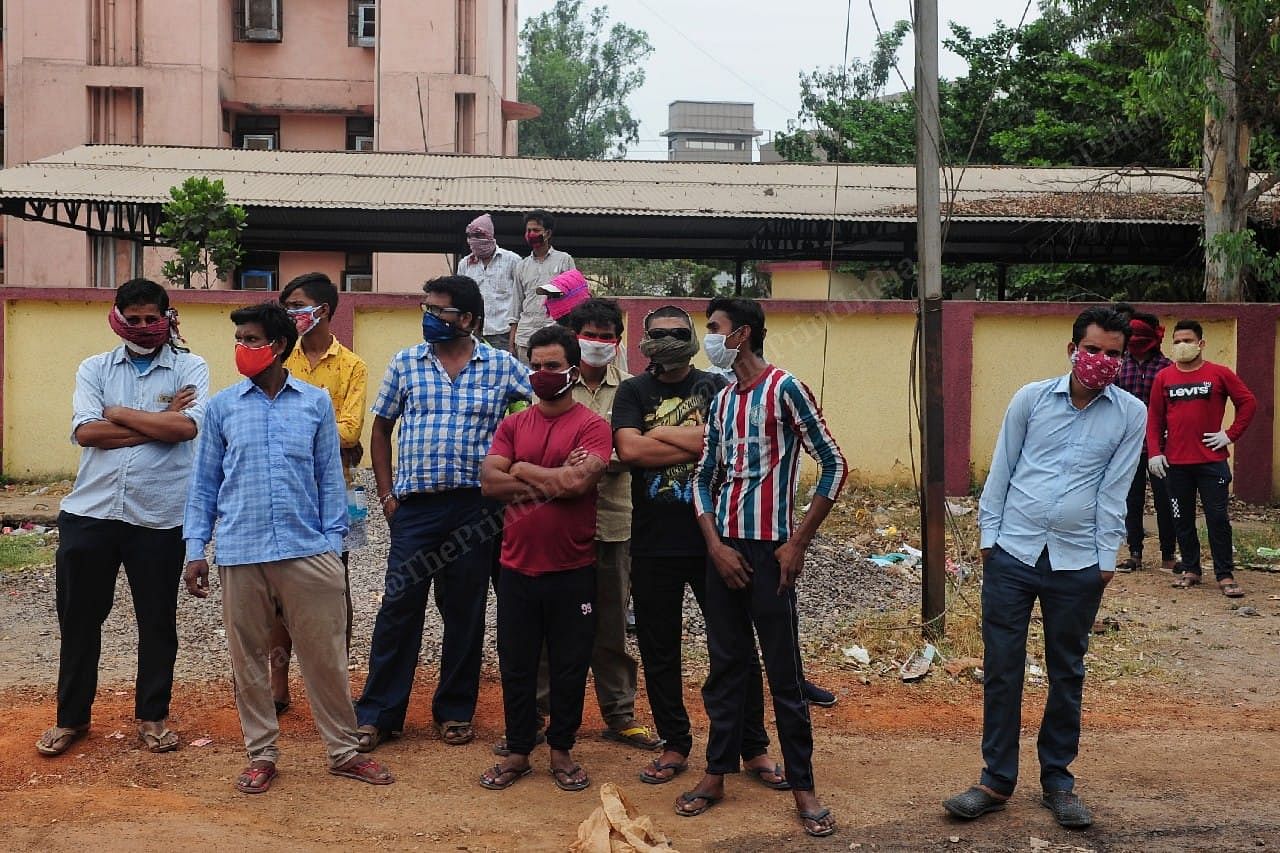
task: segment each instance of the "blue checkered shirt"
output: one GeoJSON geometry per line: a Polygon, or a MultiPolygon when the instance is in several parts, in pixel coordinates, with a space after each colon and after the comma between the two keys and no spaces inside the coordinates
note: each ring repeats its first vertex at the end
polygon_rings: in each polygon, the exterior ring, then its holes
{"type": "Polygon", "coordinates": [[[478,341],[471,359],[452,381],[428,342],[401,350],[390,362],[372,411],[374,415],[399,422],[397,438],[398,461],[393,490],[397,496],[479,487],[479,468],[508,405],[517,400],[528,400],[532,394],[527,368],[511,355],[478,341]]]}
{"type": "Polygon", "coordinates": [[[216,562],[223,566],[277,561],[340,551],[348,527],[346,496],[334,410],[327,392],[290,375],[274,400],[247,379],[220,392],[210,401],[200,433],[184,521],[187,561],[201,559],[217,523],[216,562]]]}

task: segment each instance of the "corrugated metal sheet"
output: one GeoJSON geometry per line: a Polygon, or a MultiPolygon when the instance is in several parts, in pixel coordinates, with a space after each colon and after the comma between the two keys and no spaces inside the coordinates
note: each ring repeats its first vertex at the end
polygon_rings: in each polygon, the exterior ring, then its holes
{"type": "MultiPolygon", "coordinates": [[[[287,207],[371,210],[461,210],[523,211],[537,206],[554,212],[646,216],[843,220],[912,221],[914,214],[914,171],[911,167],[816,164],[722,164],[655,161],[582,161],[385,152],[309,152],[139,146],[83,146],[33,163],[0,171],[0,199],[161,203],[170,189],[191,174],[222,178],[231,201],[250,207],[287,207]]],[[[962,180],[956,199],[955,217],[977,221],[1180,222],[1195,219],[1200,192],[1193,182],[1174,176],[1117,176],[1105,170],[972,167],[944,175],[944,182],[962,180]]]]}

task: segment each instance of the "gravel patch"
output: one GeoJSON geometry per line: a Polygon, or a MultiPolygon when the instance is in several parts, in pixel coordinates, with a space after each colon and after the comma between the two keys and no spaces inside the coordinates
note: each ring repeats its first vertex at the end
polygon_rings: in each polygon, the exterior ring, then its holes
{"type": "MultiPolygon", "coordinates": [[[[919,581],[877,567],[841,540],[819,536],[810,550],[799,586],[800,637],[809,650],[830,648],[847,625],[863,614],[903,609],[919,601],[919,581]]],[[[53,689],[58,656],[58,629],[55,610],[53,566],[0,574],[0,642],[5,650],[0,675],[0,686],[41,685],[53,689]]],[[[221,596],[216,569],[211,574],[210,597],[201,601],[180,590],[178,607],[179,649],[176,671],[177,680],[203,680],[229,676],[230,666],[222,617],[221,596]]],[[[371,636],[383,590],[388,542],[387,526],[375,506],[369,516],[368,545],[351,553],[350,574],[354,615],[351,669],[360,672],[367,664],[371,636]]],[[[103,685],[131,684],[136,664],[136,627],[128,585],[122,570],[119,576],[114,607],[104,627],[100,672],[103,685]]],[[[685,594],[686,650],[691,675],[705,669],[704,621],[691,595],[685,594]]],[[[420,662],[428,667],[438,661],[442,630],[439,614],[429,604],[420,662]]],[[[495,598],[489,595],[484,658],[486,667],[496,672],[495,598]]],[[[359,471],[370,494],[374,492],[370,470],[359,471]]],[[[629,644],[636,659],[640,658],[632,637],[629,644]]]]}

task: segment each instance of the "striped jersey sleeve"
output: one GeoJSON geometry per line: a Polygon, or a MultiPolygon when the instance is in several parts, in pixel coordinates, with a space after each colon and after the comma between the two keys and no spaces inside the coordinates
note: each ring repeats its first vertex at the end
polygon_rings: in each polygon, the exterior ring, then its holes
{"type": "Polygon", "coordinates": [[[846,480],[848,471],[846,460],[830,432],[820,408],[808,385],[792,375],[783,385],[783,401],[794,427],[802,442],[806,452],[819,463],[819,476],[815,493],[834,501],[838,496],[846,480]]]}

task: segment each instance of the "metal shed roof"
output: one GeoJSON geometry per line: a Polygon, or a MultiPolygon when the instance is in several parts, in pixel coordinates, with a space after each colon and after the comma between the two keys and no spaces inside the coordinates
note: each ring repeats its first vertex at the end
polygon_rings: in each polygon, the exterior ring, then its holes
{"type": "MultiPolygon", "coordinates": [[[[250,248],[455,252],[462,248],[464,223],[480,212],[492,212],[503,242],[518,240],[522,211],[540,207],[558,216],[557,245],[584,256],[818,259],[833,254],[839,259],[902,257],[914,237],[914,169],[909,167],[820,164],[736,164],[635,161],[586,161],[388,152],[249,151],[236,149],[93,145],[0,171],[0,204],[6,214],[102,233],[149,240],[171,187],[193,174],[223,179],[230,199],[249,210],[245,242],[250,248]]],[[[1174,176],[1118,176],[1106,170],[969,167],[956,194],[947,253],[950,259],[1170,262],[1195,254],[1199,188],[1174,176]]]]}

